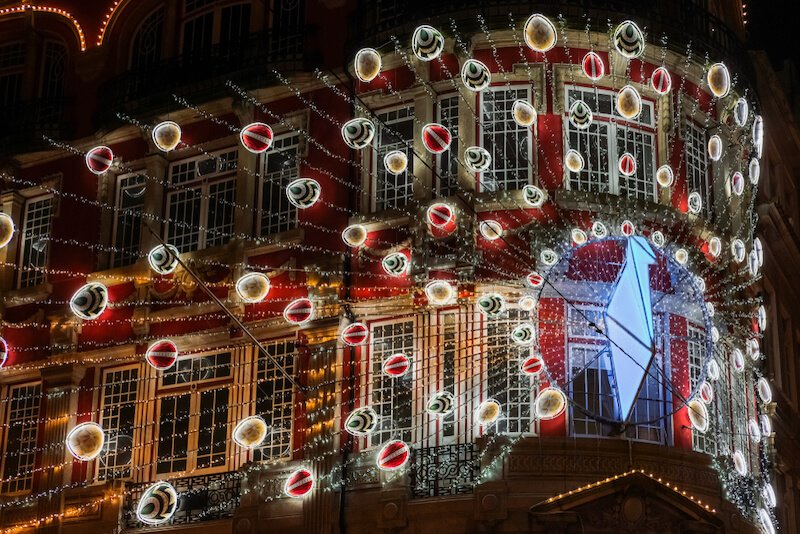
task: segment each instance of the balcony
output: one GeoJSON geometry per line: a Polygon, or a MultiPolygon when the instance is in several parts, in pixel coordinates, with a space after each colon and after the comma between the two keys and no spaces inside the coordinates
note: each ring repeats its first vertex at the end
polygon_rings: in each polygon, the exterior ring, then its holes
{"type": "Polygon", "coordinates": [[[413,449],[409,472],[411,495],[412,499],[459,495],[472,493],[474,485],[478,481],[479,467],[479,456],[476,444],[472,443],[466,443],[425,448],[413,449]]]}
{"type": "Polygon", "coordinates": [[[0,123],[7,127],[0,134],[0,154],[6,155],[21,151],[32,152],[39,148],[44,148],[49,146],[42,136],[47,136],[58,139],[68,137],[71,133],[71,126],[66,119],[70,101],[63,98],[48,98],[20,102],[0,108],[0,123]]]}

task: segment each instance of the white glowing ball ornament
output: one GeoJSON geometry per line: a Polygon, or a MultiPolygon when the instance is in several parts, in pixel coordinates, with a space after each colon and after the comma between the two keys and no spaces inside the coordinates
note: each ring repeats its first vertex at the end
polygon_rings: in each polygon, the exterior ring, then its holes
{"type": "Polygon", "coordinates": [[[74,427],[68,434],[66,438],[66,446],[70,453],[77,459],[83,461],[89,461],[95,458],[102,452],[105,441],[105,435],[104,431],[100,425],[94,422],[85,422],[74,427]]]}

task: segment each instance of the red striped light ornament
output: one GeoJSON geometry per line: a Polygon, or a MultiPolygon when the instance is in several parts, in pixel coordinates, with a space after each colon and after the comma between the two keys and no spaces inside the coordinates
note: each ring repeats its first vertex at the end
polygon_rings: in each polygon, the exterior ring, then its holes
{"type": "Polygon", "coordinates": [[[315,482],[313,475],[308,469],[300,468],[292,473],[287,480],[284,487],[284,491],[289,497],[296,498],[300,498],[305,496],[313,489],[315,482]]]}
{"type": "Polygon", "coordinates": [[[314,306],[312,301],[307,298],[299,298],[289,303],[285,308],[283,314],[287,322],[298,325],[307,322],[313,316],[314,306]]]}
{"type": "Polygon", "coordinates": [[[377,459],[377,467],[382,470],[387,471],[394,471],[403,468],[408,462],[410,455],[410,451],[408,445],[402,441],[398,440],[391,440],[380,449],[377,459]]]}
{"type": "Polygon", "coordinates": [[[154,342],[148,348],[145,355],[145,359],[149,365],[158,370],[162,371],[171,368],[177,360],[179,353],[176,344],[170,340],[166,339],[162,339],[154,342]]]}
{"type": "Polygon", "coordinates": [[[264,123],[258,122],[254,122],[244,127],[240,132],[240,141],[245,148],[252,153],[259,154],[264,152],[270,148],[272,144],[274,136],[273,132],[270,126],[264,123]]]}
{"type": "Polygon", "coordinates": [[[356,346],[361,345],[367,342],[369,333],[367,326],[363,323],[357,322],[349,325],[342,331],[341,338],[344,343],[349,346],[356,346]]]}
{"type": "Polygon", "coordinates": [[[596,81],[602,78],[605,73],[605,67],[603,61],[597,53],[590,51],[584,57],[582,61],[582,68],[585,75],[592,80],[596,81]]]}
{"type": "Polygon", "coordinates": [[[422,137],[423,143],[428,151],[432,153],[437,154],[444,152],[449,148],[452,138],[450,131],[442,125],[437,123],[431,123],[425,125],[422,129],[422,137]]]}
{"type": "Polygon", "coordinates": [[[113,152],[109,147],[103,146],[97,146],[88,151],[85,157],[85,162],[88,169],[93,173],[99,175],[108,171],[112,165],[114,156],[113,152]]]}
{"type": "Polygon", "coordinates": [[[396,378],[405,375],[411,367],[411,360],[404,354],[398,353],[393,355],[392,355],[385,359],[382,365],[382,370],[385,375],[396,378]]]}

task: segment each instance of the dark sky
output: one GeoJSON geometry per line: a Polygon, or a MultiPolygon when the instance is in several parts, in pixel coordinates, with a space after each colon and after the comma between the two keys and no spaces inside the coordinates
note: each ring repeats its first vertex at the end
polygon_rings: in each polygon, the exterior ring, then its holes
{"type": "Polygon", "coordinates": [[[798,32],[797,13],[800,8],[800,0],[748,0],[748,27],[750,49],[767,50],[774,67],[779,69],[787,58],[794,61],[795,65],[800,65],[800,32],[798,32]]]}

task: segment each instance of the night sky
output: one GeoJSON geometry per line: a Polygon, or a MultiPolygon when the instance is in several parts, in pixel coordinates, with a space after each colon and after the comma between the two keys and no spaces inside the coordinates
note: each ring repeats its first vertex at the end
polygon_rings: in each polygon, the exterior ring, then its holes
{"type": "Polygon", "coordinates": [[[749,48],[756,50],[766,50],[775,68],[781,70],[785,60],[792,60],[796,66],[800,64],[800,47],[796,15],[800,5],[800,0],[747,0],[748,16],[749,48]]]}

